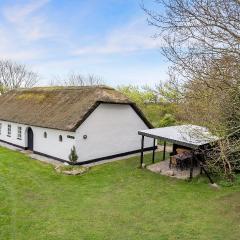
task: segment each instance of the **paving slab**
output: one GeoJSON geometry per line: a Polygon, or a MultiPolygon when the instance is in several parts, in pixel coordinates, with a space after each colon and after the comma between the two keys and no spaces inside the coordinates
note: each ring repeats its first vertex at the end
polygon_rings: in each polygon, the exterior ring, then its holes
{"type": "MultiPolygon", "coordinates": [[[[190,174],[190,169],[184,170],[182,170],[174,168],[169,169],[169,160],[170,162],[169,158],[168,160],[161,161],[157,163],[153,164],[147,166],[147,169],[151,171],[159,174],[176,178],[181,179],[188,179],[190,174]]],[[[199,175],[200,173],[200,167],[194,167],[193,172],[193,177],[195,177],[199,175]]]]}

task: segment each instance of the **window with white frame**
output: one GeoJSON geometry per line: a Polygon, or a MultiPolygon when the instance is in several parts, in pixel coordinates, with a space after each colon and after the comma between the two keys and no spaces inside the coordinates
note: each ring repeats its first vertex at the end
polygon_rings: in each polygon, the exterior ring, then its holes
{"type": "Polygon", "coordinates": [[[11,134],[11,126],[12,125],[8,124],[8,127],[7,136],[9,136],[10,138],[11,134]]]}
{"type": "Polygon", "coordinates": [[[20,126],[18,126],[17,137],[17,139],[21,140],[22,138],[22,127],[20,126]]]}

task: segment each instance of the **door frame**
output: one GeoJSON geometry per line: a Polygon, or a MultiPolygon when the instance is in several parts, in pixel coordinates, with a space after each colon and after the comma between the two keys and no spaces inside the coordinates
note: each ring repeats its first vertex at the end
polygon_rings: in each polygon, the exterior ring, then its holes
{"type": "Polygon", "coordinates": [[[34,149],[34,135],[33,131],[31,127],[29,127],[26,129],[27,141],[27,149],[31,151],[35,150],[34,149]],[[30,134],[32,135],[31,138],[33,139],[30,139],[30,134]],[[30,145],[30,141],[28,140],[32,140],[31,143],[30,145]]]}

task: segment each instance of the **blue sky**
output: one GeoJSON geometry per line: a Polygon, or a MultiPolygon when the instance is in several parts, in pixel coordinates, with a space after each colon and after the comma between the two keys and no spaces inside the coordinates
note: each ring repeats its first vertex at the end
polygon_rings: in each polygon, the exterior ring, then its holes
{"type": "MultiPolygon", "coordinates": [[[[114,86],[124,84],[136,84],[141,85],[148,84],[153,85],[168,78],[166,74],[168,63],[160,54],[161,41],[152,37],[156,30],[147,25],[146,17],[139,5],[141,0],[22,0],[16,1],[6,0],[0,0],[0,57],[4,59],[12,59],[28,65],[34,70],[40,73],[41,80],[39,85],[47,85],[51,79],[57,76],[64,76],[71,72],[75,72],[83,74],[94,74],[102,77],[106,84],[114,86]]],[[[145,0],[149,5],[149,7],[154,7],[149,3],[153,0],[145,0]]]]}

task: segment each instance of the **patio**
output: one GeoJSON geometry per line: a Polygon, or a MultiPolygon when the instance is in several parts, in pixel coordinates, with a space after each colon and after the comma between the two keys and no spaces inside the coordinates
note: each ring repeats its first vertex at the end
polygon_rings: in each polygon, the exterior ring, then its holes
{"type": "MultiPolygon", "coordinates": [[[[189,170],[185,169],[186,170],[182,170],[174,168],[169,169],[169,164],[170,160],[169,159],[167,160],[161,161],[147,166],[147,169],[155,173],[180,179],[188,179],[189,177],[189,170]]],[[[200,167],[194,167],[193,170],[193,177],[195,177],[199,175],[201,170],[200,171],[200,167]]]]}
{"type": "Polygon", "coordinates": [[[143,153],[144,145],[144,137],[152,138],[153,140],[152,164],[147,167],[151,171],[165,175],[182,179],[192,178],[198,175],[204,171],[211,183],[214,183],[204,167],[204,152],[207,148],[211,147],[211,143],[217,142],[218,138],[210,133],[207,128],[194,125],[180,125],[176,126],[168,127],[151,129],[139,131],[138,134],[142,136],[141,146],[140,167],[144,166],[144,157],[143,153]],[[155,164],[155,152],[156,140],[160,140],[164,142],[163,147],[163,158],[160,162],[155,164]],[[170,159],[166,160],[166,143],[168,142],[173,144],[172,152],[170,154],[170,159]]]}

